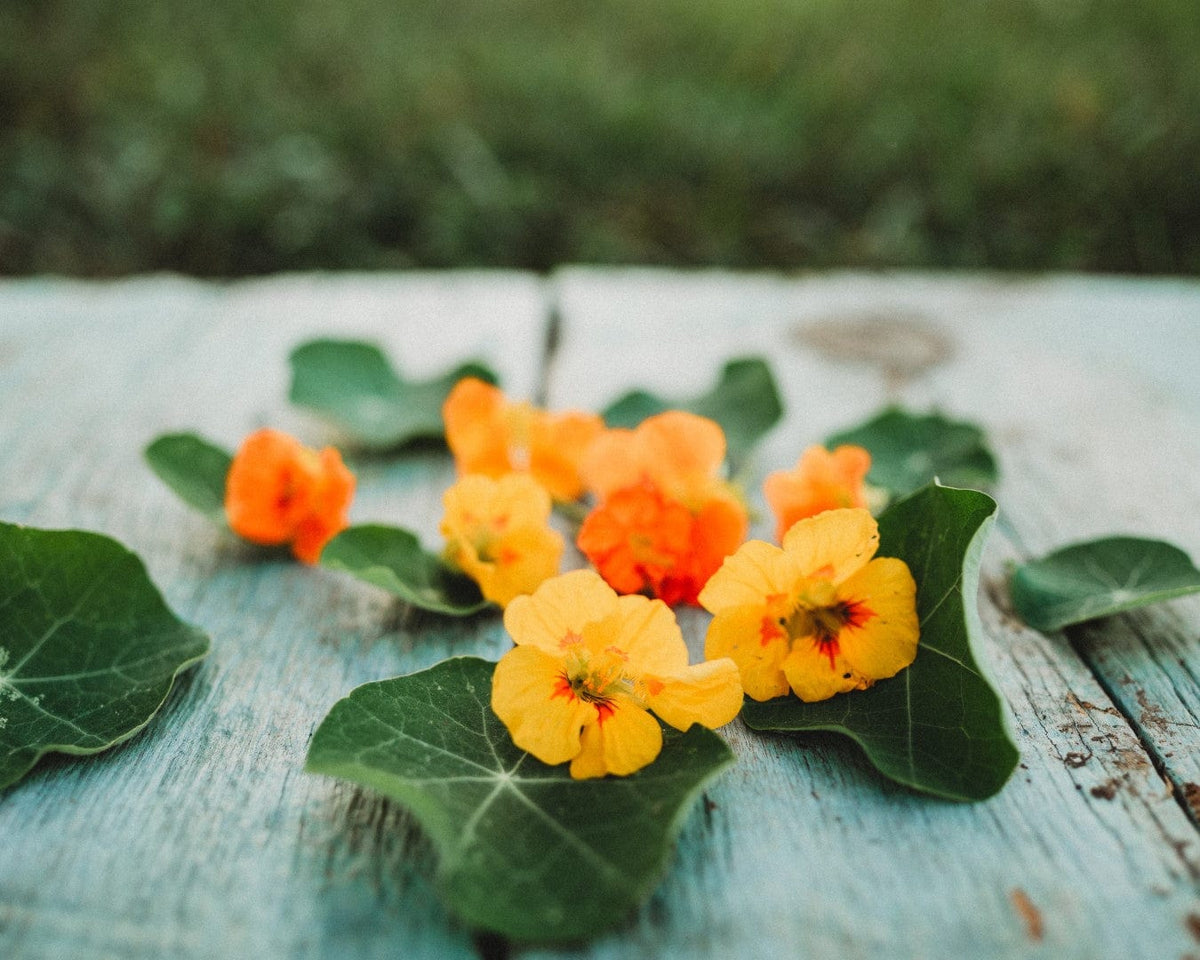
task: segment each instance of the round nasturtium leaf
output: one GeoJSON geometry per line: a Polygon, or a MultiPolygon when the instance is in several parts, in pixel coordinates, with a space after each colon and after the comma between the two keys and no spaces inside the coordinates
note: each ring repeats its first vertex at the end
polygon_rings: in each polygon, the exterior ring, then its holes
{"type": "Polygon", "coordinates": [[[150,580],[140,559],[118,542],[103,535],[81,531],[49,531],[0,523],[0,789],[22,778],[45,753],[91,754],[107,749],[139,732],[159,710],[179,673],[206,655],[210,644],[205,633],[175,618],[150,580]]]}
{"type": "Polygon", "coordinates": [[[549,767],[513,745],[506,729],[490,708],[492,662],[466,657],[446,660],[423,672],[360,686],[333,707],[314,735],[305,767],[308,771],[343,778],[380,792],[407,807],[429,835],[439,853],[438,887],[448,907],[470,925],[526,941],[560,941],[584,938],[620,924],[652,891],[663,874],[676,835],[700,790],[734,758],[719,735],[696,725],[685,733],[664,729],[664,747],[657,761],[630,776],[573,781],[565,764],[549,767]]]}

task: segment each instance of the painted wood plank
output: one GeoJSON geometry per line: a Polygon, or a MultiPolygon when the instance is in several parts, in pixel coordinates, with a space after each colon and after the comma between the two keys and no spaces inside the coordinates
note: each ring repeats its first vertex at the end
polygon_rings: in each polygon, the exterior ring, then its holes
{"type": "MultiPolygon", "coordinates": [[[[1123,439],[1147,431],[1145,406],[1102,405],[1106,419],[1075,442],[1075,424],[1116,381],[1158,400],[1151,431],[1160,443],[1175,444],[1178,457],[1138,456],[1143,490],[1167,487],[1184,461],[1197,462],[1196,418],[1167,398],[1174,385],[1154,378],[1157,352],[1174,342],[1183,348],[1200,304],[1200,285],[953,277],[830,275],[807,278],[571,269],[555,277],[564,321],[559,352],[552,358],[551,402],[595,408],[633,385],[683,397],[705,389],[726,356],[755,352],[769,355],[788,399],[789,419],[768,438],[758,458],[758,472],[792,463],[802,447],[864,418],[888,400],[941,408],[986,424],[1006,477],[998,493],[1004,520],[987,554],[981,608],[989,640],[983,652],[1013,713],[1023,767],[998,798],[970,807],[923,800],[881,782],[848,747],[830,738],[763,738],[731,726],[739,767],[709,793],[714,807],[692,821],[667,885],[635,923],[634,941],[616,936],[590,948],[588,956],[1178,956],[1194,952],[1200,868],[1196,831],[1125,713],[1070,644],[1023,628],[1007,611],[1006,566],[1028,551],[1026,532],[1058,509],[1056,527],[1089,536],[1103,518],[1091,515],[1092,492],[1104,463],[1123,439]],[[1109,317],[1115,296],[1128,331],[1137,331],[1143,302],[1156,329],[1137,349],[1137,339],[1093,335],[1095,316],[1109,317]],[[1086,471],[1020,477],[1028,464],[1067,460],[1062,450],[1077,442],[1094,458],[1086,471]],[[1066,417],[1043,399],[1051,378],[1074,413],[1066,417]]],[[[1145,506],[1193,554],[1200,544],[1190,520],[1178,524],[1171,510],[1188,495],[1186,486],[1173,501],[1145,506]]],[[[1200,620],[1185,603],[1172,607],[1194,639],[1200,620]]],[[[699,614],[689,624],[689,640],[698,648],[705,623],[699,614]]],[[[1195,696],[1191,666],[1172,679],[1195,696]]],[[[1105,508],[1130,511],[1137,487],[1105,508]]],[[[1194,666],[1196,653],[1178,646],[1172,651],[1194,666]]],[[[1184,746],[1194,756],[1197,740],[1180,728],[1184,746]]],[[[1165,659],[1166,649],[1158,636],[1145,640],[1165,659]]]]}
{"type": "MultiPolygon", "coordinates": [[[[545,316],[542,282],[520,273],[283,278],[223,286],[162,277],[109,285],[32,280],[0,285],[1,518],[45,527],[79,526],[112,534],[140,553],[175,611],[212,634],[212,656],[178,686],[160,718],[133,741],[90,760],[49,758],[24,782],[0,795],[0,955],[7,958],[120,957],[474,957],[473,934],[448,918],[431,890],[431,852],[402,811],[355,788],[301,772],[310,735],[333,702],[359,683],[419,669],[447,656],[467,653],[497,656],[508,645],[495,617],[460,624],[412,616],[382,593],[337,574],[260,557],[184,508],[141,463],[141,448],[160,431],[192,427],[229,446],[257,425],[282,425],[315,443],[325,430],[285,403],[288,349],[313,335],[364,336],[380,341],[407,373],[425,375],[468,354],[484,356],[517,392],[533,390],[538,373],[545,316]]],[[[410,525],[435,544],[440,495],[452,473],[447,457],[429,453],[400,461],[365,461],[353,518],[410,525]]]]}

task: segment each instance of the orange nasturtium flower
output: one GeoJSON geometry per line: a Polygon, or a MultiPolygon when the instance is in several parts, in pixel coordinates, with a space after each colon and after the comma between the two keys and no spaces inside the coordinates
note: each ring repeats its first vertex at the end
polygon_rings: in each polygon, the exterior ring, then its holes
{"type": "Polygon", "coordinates": [[[797,522],[785,535],[782,548],[760,541],[750,541],[729,558],[700,594],[701,603],[715,615],[706,638],[706,657],[731,657],[738,665],[747,695],[759,701],[787,694],[789,688],[804,701],[821,701],[838,693],[870,687],[876,680],[891,677],[915,660],[919,636],[915,582],[905,562],[895,558],[873,558],[878,546],[877,524],[866,509],[836,509],[797,522]]]}
{"type": "Polygon", "coordinates": [[[529,472],[556,500],[571,501],[580,498],[584,488],[579,472],[579,463],[591,442],[603,429],[603,420],[598,415],[577,411],[551,413],[527,403],[510,401],[500,389],[477,378],[469,377],[458,382],[447,397],[442,409],[446,438],[460,475],[479,473],[496,478],[511,472],[529,472]]]}
{"type": "Polygon", "coordinates": [[[788,529],[797,521],[831,509],[869,506],[865,478],[870,468],[871,458],[868,450],[856,445],[841,445],[831,452],[822,446],[811,446],[805,449],[792,470],[775,471],[768,475],[764,483],[764,495],[777,520],[776,540],[782,541],[788,529]]]}
{"type": "Polygon", "coordinates": [[[439,529],[447,540],[444,556],[476,581],[486,599],[503,606],[519,595],[531,593],[545,580],[556,574],[564,547],[563,538],[548,525],[552,505],[550,495],[528,474],[508,474],[498,479],[477,475],[465,476],[444,492],[443,499],[445,512],[439,529]]]}
{"type": "Polygon", "coordinates": [[[725,439],[721,427],[711,420],[681,411],[672,411],[649,418],[633,430],[613,429],[595,440],[583,463],[584,479],[600,501],[581,526],[576,544],[618,592],[631,593],[647,590],[668,603],[697,603],[698,592],[721,564],[744,540],[748,526],[747,510],[735,491],[720,475],[725,453],[725,439]]]}
{"type": "Polygon", "coordinates": [[[508,729],[516,745],[549,765],[571,761],[570,774],[576,779],[630,774],[652,762],[662,749],[661,726],[647,710],[677,729],[685,730],[695,722],[712,729],[731,721],[741,708],[742,692],[735,664],[726,658],[689,666],[686,646],[670,607],[642,596],[619,596],[592,571],[578,570],[547,580],[530,596],[516,598],[505,611],[503,623],[517,645],[498,662],[493,676],[492,708],[508,729]]]}
{"type": "Polygon", "coordinates": [[[247,436],[233,458],[226,480],[225,508],[228,521],[234,532],[246,539],[262,545],[290,544],[294,555],[304,563],[315,564],[326,543],[348,525],[347,513],[355,488],[355,480],[336,449],[328,447],[318,452],[304,446],[291,436],[276,430],[262,429],[247,436]]]}

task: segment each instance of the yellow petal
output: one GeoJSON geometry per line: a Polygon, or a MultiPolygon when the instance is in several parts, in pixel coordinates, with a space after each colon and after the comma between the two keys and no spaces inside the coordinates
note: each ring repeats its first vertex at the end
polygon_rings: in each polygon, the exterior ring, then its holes
{"type": "Polygon", "coordinates": [[[836,694],[862,688],[869,685],[856,675],[841,655],[835,655],[831,661],[826,649],[813,638],[800,638],[793,642],[791,651],[784,660],[782,667],[792,691],[803,701],[812,702],[828,699],[836,694]]]}
{"type": "Polygon", "coordinates": [[[502,657],[493,672],[491,708],[506,726],[515,744],[547,764],[558,764],[575,757],[581,750],[580,730],[596,720],[596,708],[562,689],[562,661],[533,646],[514,648],[502,657]]]}
{"type": "Polygon", "coordinates": [[[654,600],[638,595],[626,595],[618,598],[620,621],[611,644],[627,655],[629,671],[639,674],[646,673],[673,675],[686,668],[688,663],[688,651],[673,611],[662,600],[654,600]]]}
{"type": "Polygon", "coordinates": [[[516,644],[533,644],[554,653],[561,653],[563,641],[571,637],[582,637],[585,625],[614,614],[617,609],[617,595],[593,570],[578,570],[544,581],[532,595],[516,597],[504,610],[504,626],[516,644]]]}
{"type": "Polygon", "coordinates": [[[517,528],[494,543],[492,551],[497,560],[489,565],[483,577],[468,568],[467,572],[476,578],[485,598],[505,607],[516,597],[534,592],[539,585],[557,574],[564,545],[562,537],[547,526],[531,526],[517,528]]]}
{"type": "Polygon", "coordinates": [[[794,561],[778,547],[759,540],[751,540],[741,546],[733,555],[726,558],[701,591],[698,598],[701,604],[712,613],[719,613],[731,608],[751,605],[765,606],[771,596],[785,598],[790,595],[800,574],[794,561]]]}
{"type": "Polygon", "coordinates": [[[713,729],[731,721],[740,710],[743,700],[742,686],[737,666],[732,659],[722,658],[691,666],[675,677],[646,677],[647,705],[665,722],[678,729],[685,730],[694,723],[713,729]]]}
{"type": "Polygon", "coordinates": [[[897,558],[877,558],[838,587],[838,599],[870,612],[859,626],[849,623],[840,630],[838,641],[842,654],[855,672],[871,680],[889,678],[912,663],[918,651],[919,626],[916,608],[916,586],[908,566],[897,558]]]}
{"type": "Polygon", "coordinates": [[[746,605],[725,610],[717,614],[711,623],[706,637],[705,656],[708,661],[728,657],[736,664],[745,693],[755,700],[763,701],[786,694],[790,688],[782,669],[782,663],[788,652],[788,640],[785,633],[772,629],[772,621],[764,617],[764,607],[746,605]]]}
{"type": "Polygon", "coordinates": [[[579,779],[598,777],[605,774],[628,775],[649,764],[658,756],[662,746],[662,733],[658,722],[648,712],[626,701],[616,701],[607,716],[586,728],[583,733],[580,752],[571,765],[570,772],[573,777],[579,779]]]}
{"type": "Polygon", "coordinates": [[[857,507],[824,511],[816,516],[800,520],[789,529],[783,540],[783,548],[804,576],[818,576],[838,584],[866,565],[874,555],[878,547],[878,527],[867,509],[857,507]]]}

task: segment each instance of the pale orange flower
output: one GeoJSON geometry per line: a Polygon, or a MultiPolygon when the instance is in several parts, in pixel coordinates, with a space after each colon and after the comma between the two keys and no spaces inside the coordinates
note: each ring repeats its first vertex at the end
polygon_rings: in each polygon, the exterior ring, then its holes
{"type": "Polygon", "coordinates": [[[689,413],[673,411],[649,418],[634,430],[609,430],[594,442],[583,463],[584,477],[599,502],[580,528],[576,544],[612,586],[625,594],[646,590],[669,603],[697,603],[698,593],[726,556],[736,550],[746,536],[749,521],[744,504],[720,474],[725,454],[724,434],[715,422],[689,413]]]}
{"type": "Polygon", "coordinates": [[[491,707],[508,729],[515,745],[547,764],[571,763],[570,774],[577,779],[630,774],[654,761],[663,746],[660,724],[648,711],[677,729],[686,730],[695,722],[712,729],[728,722],[741,710],[742,694],[736,666],[728,659],[689,665],[686,645],[671,609],[662,602],[639,596],[619,596],[592,571],[578,570],[546,581],[532,595],[516,598],[505,611],[504,624],[517,646],[502,657],[493,674],[491,707]]]}
{"type": "Polygon", "coordinates": [[[496,477],[513,472],[529,472],[556,500],[573,501],[584,493],[578,466],[589,445],[603,431],[603,421],[598,415],[576,411],[551,413],[527,403],[510,401],[500,389],[476,378],[463,378],[450,392],[443,407],[446,438],[460,475],[479,474],[496,477]]]}
{"type": "Polygon", "coordinates": [[[440,528],[446,539],[445,557],[478,583],[485,598],[504,607],[517,596],[533,592],[543,581],[556,574],[564,547],[563,538],[548,526],[552,505],[550,495],[529,474],[508,474],[498,479],[477,475],[466,476],[448,489],[442,497],[445,511],[440,528]]]}
{"type": "Polygon", "coordinates": [[[811,446],[805,450],[791,470],[777,471],[768,475],[764,483],[764,495],[777,520],[776,540],[781,541],[789,528],[797,521],[831,509],[869,506],[865,478],[871,466],[871,457],[867,449],[852,445],[841,445],[831,452],[822,446],[811,446]]]}
{"type": "Polygon", "coordinates": [[[873,558],[879,543],[877,524],[866,509],[835,509],[798,521],[785,535],[782,548],[760,541],[749,541],[725,562],[700,593],[700,603],[714,615],[706,639],[706,657],[730,657],[737,663],[747,695],[759,701],[793,692],[804,701],[820,701],[842,692],[865,689],[878,680],[893,676],[915,660],[919,637],[915,582],[905,562],[895,558],[873,558]]]}
{"type": "Polygon", "coordinates": [[[319,452],[309,449],[287,434],[268,428],[248,435],[235,455],[226,478],[225,510],[230,527],[241,537],[262,545],[290,544],[294,555],[304,563],[315,564],[325,544],[348,525],[347,513],[355,489],[355,478],[345,465],[336,449],[326,448],[319,452]]]}

